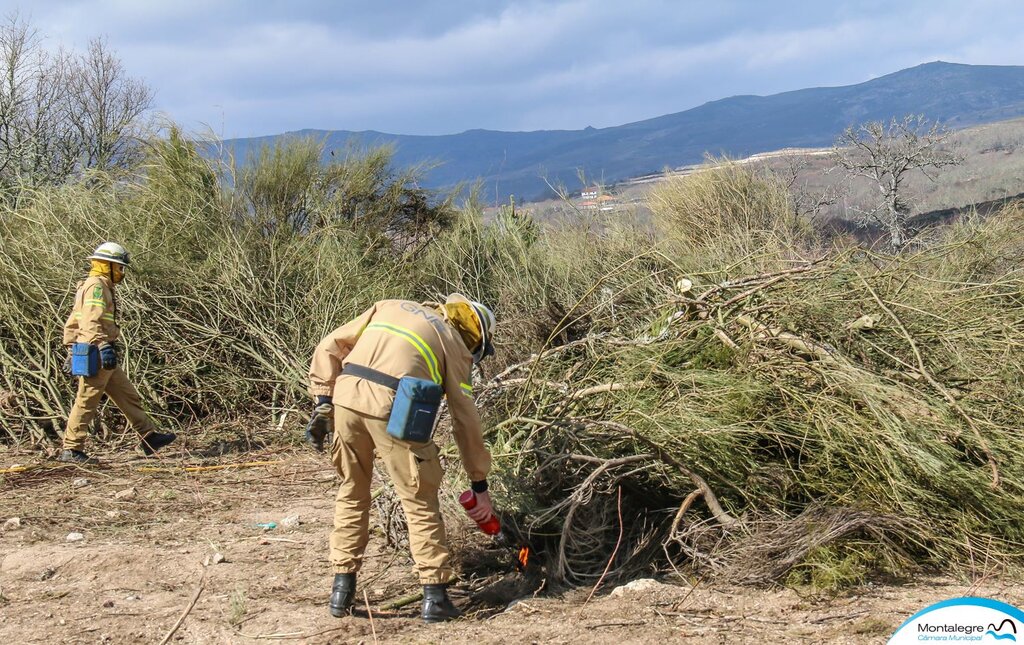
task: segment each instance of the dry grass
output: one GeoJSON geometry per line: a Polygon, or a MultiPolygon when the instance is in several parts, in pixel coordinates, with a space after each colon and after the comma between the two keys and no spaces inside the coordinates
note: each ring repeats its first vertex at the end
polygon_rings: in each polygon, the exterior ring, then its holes
{"type": "Polygon", "coordinates": [[[723,160],[708,159],[715,168],[686,176],[668,178],[649,194],[649,203],[661,236],[680,243],[687,255],[700,258],[707,264],[718,265],[728,258],[739,258],[777,254],[784,249],[788,249],[807,232],[805,226],[794,215],[795,208],[788,190],[777,176],[723,160]]]}

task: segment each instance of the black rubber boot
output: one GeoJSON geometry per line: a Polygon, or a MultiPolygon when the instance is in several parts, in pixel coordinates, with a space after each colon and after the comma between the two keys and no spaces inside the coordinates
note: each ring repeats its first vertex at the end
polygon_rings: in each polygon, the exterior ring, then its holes
{"type": "Polygon", "coordinates": [[[429,584],[423,586],[422,620],[427,623],[436,623],[458,618],[463,614],[452,602],[447,593],[447,584],[429,584]]]}
{"type": "Polygon", "coordinates": [[[97,464],[98,460],[89,456],[82,451],[70,449],[64,449],[58,457],[59,462],[87,465],[97,464]]]}
{"type": "Polygon", "coordinates": [[[171,443],[177,439],[175,433],[169,433],[149,432],[142,440],[139,446],[145,455],[151,455],[161,448],[171,443]]]}
{"type": "Polygon", "coordinates": [[[330,612],[332,616],[340,618],[351,614],[355,599],[356,581],[356,574],[352,573],[340,573],[335,575],[329,605],[330,612]]]}

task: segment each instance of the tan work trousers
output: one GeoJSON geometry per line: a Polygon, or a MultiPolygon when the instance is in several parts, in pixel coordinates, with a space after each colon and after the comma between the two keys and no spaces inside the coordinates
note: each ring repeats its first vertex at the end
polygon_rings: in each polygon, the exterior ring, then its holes
{"type": "Polygon", "coordinates": [[[408,527],[410,547],[421,584],[448,583],[452,577],[446,533],[440,511],[438,493],[443,474],[437,447],[432,441],[422,444],[395,439],[386,432],[387,420],[364,415],[340,406],[335,406],[332,460],[342,479],[336,498],[334,528],[330,536],[330,559],[335,573],[355,573],[360,569],[364,551],[369,539],[369,514],[375,449],[384,464],[402,504],[408,527]]]}
{"type": "Polygon", "coordinates": [[[64,449],[83,450],[88,436],[88,429],[96,414],[104,392],[126,416],[130,425],[141,437],[155,430],[155,425],[143,408],[140,395],[119,366],[111,370],[100,369],[95,377],[80,377],[77,395],[69,416],[63,442],[64,449]]]}

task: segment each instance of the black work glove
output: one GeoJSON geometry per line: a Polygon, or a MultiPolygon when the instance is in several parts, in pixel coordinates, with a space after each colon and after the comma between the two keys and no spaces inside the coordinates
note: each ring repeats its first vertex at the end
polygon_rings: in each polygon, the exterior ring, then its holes
{"type": "Polygon", "coordinates": [[[72,346],[68,345],[65,349],[66,349],[66,355],[62,366],[62,370],[66,375],[70,376],[72,372],[72,346]]]}
{"type": "Polygon", "coordinates": [[[333,406],[331,397],[323,396],[318,396],[316,405],[305,431],[305,440],[309,443],[318,451],[322,451],[327,434],[333,431],[333,406]]]}
{"type": "Polygon", "coordinates": [[[117,367],[118,363],[118,356],[116,348],[111,342],[105,342],[99,345],[99,350],[102,368],[106,370],[111,370],[117,367]]]}

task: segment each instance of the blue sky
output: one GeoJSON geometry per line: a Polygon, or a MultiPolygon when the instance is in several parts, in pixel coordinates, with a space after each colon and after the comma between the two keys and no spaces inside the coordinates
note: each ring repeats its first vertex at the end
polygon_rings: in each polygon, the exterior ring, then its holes
{"type": "Polygon", "coordinates": [[[562,129],[611,126],[687,109],[711,100],[738,94],[766,94],[812,86],[851,84],[931,60],[983,64],[1024,64],[1024,3],[1019,0],[919,0],[844,2],[613,0],[517,1],[483,0],[269,1],[215,0],[37,0],[33,2],[1,0],[5,14],[16,10],[46,37],[47,46],[83,49],[91,37],[105,36],[132,74],[143,78],[155,89],[157,108],[192,131],[207,125],[223,137],[271,134],[302,128],[372,130],[406,134],[443,134],[478,128],[509,130],[562,129]]]}

